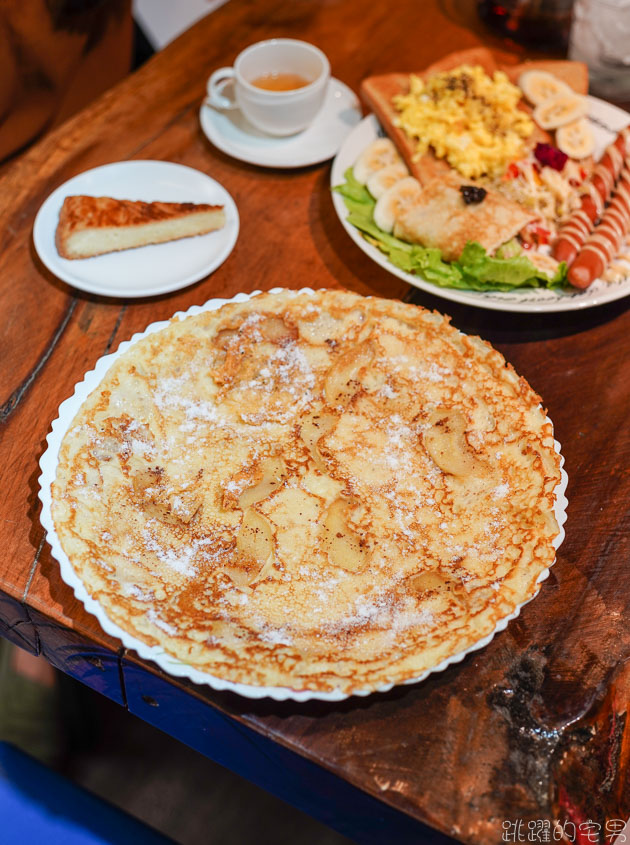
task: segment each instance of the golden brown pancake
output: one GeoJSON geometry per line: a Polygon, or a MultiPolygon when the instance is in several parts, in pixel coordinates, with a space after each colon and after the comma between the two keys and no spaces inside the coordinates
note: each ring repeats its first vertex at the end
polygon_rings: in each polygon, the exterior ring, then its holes
{"type": "Polygon", "coordinates": [[[86,399],[63,439],[53,491],[53,518],[62,546],[87,589],[120,628],[192,666],[228,681],[305,690],[354,692],[413,679],[492,632],[498,622],[538,591],[537,577],[554,561],[554,491],[561,476],[551,428],[536,394],[489,344],[456,331],[444,316],[410,305],[333,290],[312,294],[265,294],[180,320],[132,345],[115,361],[97,389],[86,399]]]}
{"type": "Polygon", "coordinates": [[[482,202],[469,204],[464,201],[460,188],[462,180],[451,173],[443,178],[435,179],[425,185],[417,201],[401,212],[394,225],[394,235],[406,241],[440,249],[444,261],[452,261],[459,258],[467,242],[473,241],[482,245],[490,255],[495,253],[496,249],[516,235],[527,223],[536,219],[536,215],[506,197],[498,191],[488,191],[482,202]]]}

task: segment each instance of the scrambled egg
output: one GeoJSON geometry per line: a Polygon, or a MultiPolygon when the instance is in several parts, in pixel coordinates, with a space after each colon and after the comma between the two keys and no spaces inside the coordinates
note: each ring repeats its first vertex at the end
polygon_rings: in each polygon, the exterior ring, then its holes
{"type": "Polygon", "coordinates": [[[495,177],[502,174],[509,163],[521,157],[524,152],[524,140],[532,134],[535,125],[525,112],[516,107],[522,95],[520,89],[509,82],[505,73],[497,71],[491,79],[480,66],[464,65],[450,71],[438,73],[425,81],[411,75],[409,94],[394,97],[394,104],[400,114],[396,122],[410,137],[417,140],[417,158],[425,153],[430,146],[439,158],[444,158],[466,178],[474,178],[484,175],[495,177]]]}

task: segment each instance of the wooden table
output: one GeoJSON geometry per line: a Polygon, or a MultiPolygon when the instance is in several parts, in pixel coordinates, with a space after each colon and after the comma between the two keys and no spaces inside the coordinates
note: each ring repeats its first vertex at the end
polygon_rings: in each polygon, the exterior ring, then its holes
{"type": "Polygon", "coordinates": [[[463,842],[544,841],[555,819],[574,822],[586,843],[588,819],[601,826],[598,841],[611,842],[612,821],[630,816],[630,513],[630,371],[630,299],[580,313],[518,316],[458,306],[412,289],[371,262],[348,238],[331,207],[328,163],[294,171],[265,170],[237,162],[214,149],[199,130],[198,109],[210,71],[231,61],[246,44],[273,35],[297,36],[317,43],[330,57],[334,75],[355,89],[367,73],[418,69],[454,49],[493,42],[465,11],[447,12],[436,2],[363,3],[358,0],[231,0],[93,105],[7,167],[0,183],[0,287],[2,300],[0,393],[2,497],[0,583],[0,632],[172,734],[299,805],[362,843],[442,841],[439,831],[463,842]],[[303,285],[346,288],[365,294],[405,298],[450,313],[456,327],[491,340],[544,398],[563,449],[569,476],[567,537],[538,598],[481,652],[418,685],[335,705],[255,702],[173,680],[108,638],[60,579],[38,519],[37,464],[58,405],[100,356],[154,321],[212,297],[263,288],[303,285]],[[147,300],[122,301],[81,294],[50,276],[35,256],[31,236],[34,215],[47,194],[75,173],[106,162],[134,158],[168,159],[206,171],[227,187],[239,206],[242,230],[234,253],[212,276],[178,293],[147,300]]]}

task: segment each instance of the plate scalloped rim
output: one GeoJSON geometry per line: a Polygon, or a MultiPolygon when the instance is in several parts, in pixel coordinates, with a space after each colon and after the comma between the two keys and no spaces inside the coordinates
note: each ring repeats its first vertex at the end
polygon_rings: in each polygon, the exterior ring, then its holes
{"type": "MultiPolygon", "coordinates": [[[[136,333],[128,340],[121,343],[116,351],[100,358],[93,369],[87,372],[82,380],[76,384],[73,394],[60,404],[58,414],[46,439],[47,446],[40,460],[39,495],[42,506],[40,518],[54,557],[59,564],[61,577],[88,612],[96,617],[104,631],[111,636],[120,639],[125,647],[135,650],[141,658],[153,661],[167,674],[188,679],[199,684],[205,684],[218,691],[231,691],[248,698],[257,699],[268,697],[278,701],[291,700],[302,702],[311,700],[340,701],[355,695],[362,697],[378,692],[386,692],[397,686],[419,683],[431,674],[443,671],[452,664],[461,662],[468,654],[488,645],[497,632],[504,630],[509,622],[519,616],[521,609],[538,595],[539,589],[528,599],[517,606],[513,612],[499,621],[491,632],[468,648],[450,656],[434,667],[411,679],[399,682],[390,682],[346,693],[339,691],[298,690],[287,687],[256,686],[226,680],[199,670],[166,653],[162,647],[148,645],[122,629],[108,617],[99,602],[92,598],[74,570],[57,537],[51,511],[51,485],[55,478],[59,451],[62,440],[80,406],[100,382],[115,359],[137,341],[164,328],[174,319],[180,319],[206,311],[216,310],[226,303],[246,301],[262,292],[255,291],[250,294],[240,293],[230,299],[212,299],[201,305],[195,305],[184,312],[176,312],[171,319],[154,322],[143,331],[136,333]]],[[[555,511],[559,532],[552,544],[557,551],[565,536],[564,525],[566,518],[567,499],[565,494],[568,481],[558,441],[554,440],[555,448],[561,459],[561,480],[555,491],[555,511]]],[[[535,584],[540,585],[549,575],[550,567],[542,570],[535,584]]],[[[294,295],[315,293],[310,287],[288,292],[294,295]]],[[[269,293],[280,293],[286,289],[272,288],[269,293]]]]}

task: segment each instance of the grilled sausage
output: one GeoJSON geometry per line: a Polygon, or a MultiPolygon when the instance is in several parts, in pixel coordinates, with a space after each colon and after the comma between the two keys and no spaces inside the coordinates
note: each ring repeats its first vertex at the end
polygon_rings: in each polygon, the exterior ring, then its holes
{"type": "Polygon", "coordinates": [[[601,221],[584,244],[569,269],[568,280],[574,287],[586,288],[596,279],[600,277],[608,265],[620,250],[630,229],[630,168],[625,166],[611,202],[604,213],[601,221]]]}
{"type": "Polygon", "coordinates": [[[585,187],[581,199],[580,206],[560,230],[552,249],[552,256],[559,261],[565,261],[570,266],[595,224],[611,194],[624,163],[630,163],[630,127],[626,127],[618,135],[614,142],[608,146],[585,187]]]}

